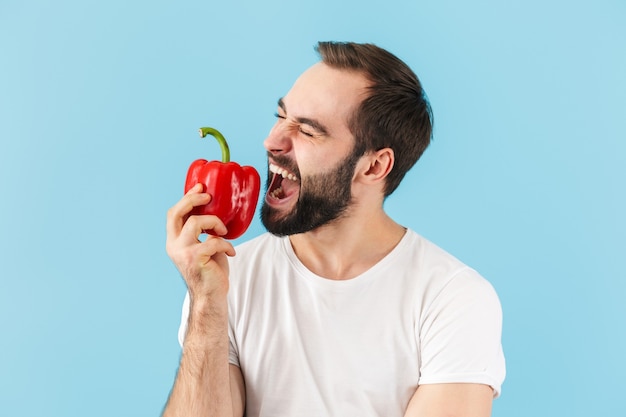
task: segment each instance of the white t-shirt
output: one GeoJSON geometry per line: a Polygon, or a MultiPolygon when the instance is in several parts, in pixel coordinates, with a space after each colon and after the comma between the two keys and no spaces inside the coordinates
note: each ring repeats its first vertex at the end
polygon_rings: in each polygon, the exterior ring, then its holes
{"type": "MultiPolygon", "coordinates": [[[[265,234],[237,247],[237,255],[230,260],[229,316],[230,362],[241,368],[246,388],[246,416],[361,416],[403,416],[409,401],[418,385],[440,383],[477,383],[490,385],[498,396],[505,376],[505,362],[501,345],[502,314],[499,300],[492,286],[475,271],[409,229],[402,240],[386,257],[360,276],[348,280],[334,281],[313,274],[297,258],[288,239],[265,234]]],[[[186,297],[179,336],[182,345],[186,328],[189,301],[186,297]]]]}

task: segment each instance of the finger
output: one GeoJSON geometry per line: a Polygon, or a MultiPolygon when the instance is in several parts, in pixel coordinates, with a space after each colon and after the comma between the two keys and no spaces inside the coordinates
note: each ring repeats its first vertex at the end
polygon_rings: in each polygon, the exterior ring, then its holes
{"type": "Polygon", "coordinates": [[[195,193],[199,193],[203,191],[204,187],[202,183],[197,183],[184,194],[186,195],[195,193]]]}
{"type": "Polygon", "coordinates": [[[231,257],[237,255],[231,242],[219,237],[211,236],[199,245],[201,252],[207,255],[212,256],[218,253],[223,253],[231,257]]]}
{"type": "Polygon", "coordinates": [[[202,186],[201,184],[197,184],[180,200],[172,207],[168,210],[167,214],[166,231],[169,236],[177,237],[187,217],[194,207],[207,204],[211,201],[211,197],[208,193],[200,193],[202,186]]]}
{"type": "Polygon", "coordinates": [[[228,230],[224,224],[217,216],[211,215],[195,215],[189,217],[182,227],[182,229],[178,236],[182,244],[191,244],[197,242],[200,235],[207,232],[213,233],[219,236],[222,236],[226,234],[228,230]]]}

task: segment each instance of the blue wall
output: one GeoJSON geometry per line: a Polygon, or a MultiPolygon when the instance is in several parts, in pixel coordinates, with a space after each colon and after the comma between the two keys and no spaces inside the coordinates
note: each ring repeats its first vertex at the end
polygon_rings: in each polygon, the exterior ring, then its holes
{"type": "MultiPolygon", "coordinates": [[[[509,374],[493,416],[622,416],[626,342],[626,275],[623,269],[626,202],[626,4],[621,0],[575,1],[356,1],[321,0],[313,2],[267,1],[32,1],[4,0],[0,5],[0,402],[3,416],[153,416],[159,413],[173,382],[179,355],[176,333],[185,286],[164,252],[165,211],[180,198],[187,165],[198,157],[218,158],[217,144],[197,138],[196,128],[213,124],[230,139],[233,159],[265,171],[262,141],[272,124],[276,101],[316,58],[312,48],[317,40],[351,40],[378,43],[407,61],[421,78],[433,105],[436,123],[434,143],[385,207],[401,224],[411,227],[483,273],[499,291],[505,314],[504,342],[509,374]]],[[[242,240],[263,232],[257,220],[242,240]]]]}

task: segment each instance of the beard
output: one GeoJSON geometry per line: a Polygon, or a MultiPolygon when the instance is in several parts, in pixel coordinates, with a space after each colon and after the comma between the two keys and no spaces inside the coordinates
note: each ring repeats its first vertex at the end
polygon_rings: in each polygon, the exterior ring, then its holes
{"type": "MultiPolygon", "coordinates": [[[[283,236],[304,233],[330,223],[340,218],[346,212],[352,201],[351,185],[356,164],[363,153],[355,150],[335,167],[332,171],[313,175],[306,178],[301,178],[300,190],[297,202],[291,211],[281,216],[279,212],[264,202],[261,209],[261,219],[263,224],[269,232],[277,236],[283,236]]],[[[295,165],[286,161],[280,161],[276,158],[278,163],[286,167],[295,165]]],[[[269,172],[266,189],[270,187],[272,176],[269,172]]],[[[290,172],[298,172],[296,167],[290,172]]]]}

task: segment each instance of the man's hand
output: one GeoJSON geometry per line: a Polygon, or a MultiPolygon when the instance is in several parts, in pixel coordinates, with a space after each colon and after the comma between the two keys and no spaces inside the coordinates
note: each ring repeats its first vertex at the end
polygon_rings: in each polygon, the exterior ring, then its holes
{"type": "Polygon", "coordinates": [[[199,239],[205,230],[212,230],[217,236],[222,236],[227,233],[226,227],[218,217],[209,215],[189,216],[194,207],[206,204],[210,201],[211,195],[202,192],[202,184],[197,184],[175,205],[167,213],[167,232],[166,249],[168,254],[182,275],[187,285],[192,300],[225,296],[228,290],[228,262],[225,255],[234,256],[235,251],[231,243],[219,237],[208,235],[203,243],[199,239]]]}

